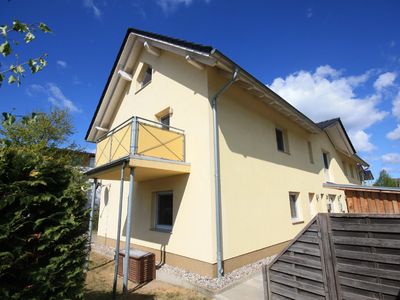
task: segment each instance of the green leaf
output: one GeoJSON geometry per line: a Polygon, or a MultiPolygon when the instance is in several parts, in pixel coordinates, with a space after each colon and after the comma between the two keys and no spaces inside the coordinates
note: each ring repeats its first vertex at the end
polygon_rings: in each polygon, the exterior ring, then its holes
{"type": "Polygon", "coordinates": [[[8,41],[6,41],[0,45],[0,53],[5,57],[9,55],[10,53],[11,55],[11,47],[8,41]]]}
{"type": "Polygon", "coordinates": [[[26,43],[28,43],[35,39],[35,35],[30,32],[26,33],[26,34],[24,39],[26,43]]]}
{"type": "Polygon", "coordinates": [[[40,23],[39,25],[39,29],[46,33],[50,33],[52,32],[50,28],[45,24],[44,23],[40,23]]]}
{"type": "Polygon", "coordinates": [[[8,26],[6,25],[2,26],[0,26],[0,35],[2,35],[5,39],[7,36],[7,30],[8,26]]]}
{"type": "Polygon", "coordinates": [[[16,21],[13,21],[13,25],[12,29],[15,31],[20,32],[28,32],[29,30],[29,28],[27,24],[23,23],[18,20],[14,20],[16,21]]]}
{"type": "Polygon", "coordinates": [[[11,84],[17,81],[17,79],[14,75],[10,75],[8,79],[8,83],[11,84]]]}
{"type": "Polygon", "coordinates": [[[5,77],[3,73],[0,73],[0,87],[2,83],[3,82],[5,77]]]}

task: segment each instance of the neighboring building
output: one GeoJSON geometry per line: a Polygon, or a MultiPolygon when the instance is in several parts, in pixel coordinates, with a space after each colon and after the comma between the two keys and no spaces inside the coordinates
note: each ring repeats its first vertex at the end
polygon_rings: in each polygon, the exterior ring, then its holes
{"type": "Polygon", "coordinates": [[[127,229],[127,200],[129,192],[129,168],[135,168],[131,174],[135,181],[133,197],[131,243],[137,248],[155,252],[159,260],[208,276],[217,276],[217,262],[222,261],[226,272],[276,253],[286,245],[317,212],[347,212],[344,191],[324,187],[323,183],[361,184],[360,175],[368,165],[355,154],[354,148],[340,120],[336,119],[316,124],[227,57],[214,48],[129,28],[109,77],[86,136],[86,141],[97,142],[96,167],[86,174],[101,181],[102,191],[97,239],[114,247],[117,236],[118,206],[120,194],[120,175],[122,164],[125,163],[122,221],[122,241],[125,241],[127,229]],[[214,141],[214,119],[218,124],[217,145],[214,141]],[[213,103],[218,107],[218,120],[214,118],[213,103]],[[234,83],[229,86],[236,69],[238,73],[234,83]]]}

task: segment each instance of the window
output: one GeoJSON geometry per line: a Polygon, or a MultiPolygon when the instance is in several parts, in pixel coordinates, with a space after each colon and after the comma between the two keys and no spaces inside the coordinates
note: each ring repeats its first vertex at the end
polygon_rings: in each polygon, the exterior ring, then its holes
{"type": "Polygon", "coordinates": [[[327,212],[330,213],[334,213],[335,211],[335,202],[336,196],[334,195],[328,195],[327,198],[328,202],[327,200],[327,212]]]}
{"type": "Polygon", "coordinates": [[[312,145],[310,141],[308,141],[307,144],[308,148],[309,158],[310,163],[314,164],[313,153],[312,149],[312,145]]]}
{"type": "Polygon", "coordinates": [[[351,165],[349,166],[350,170],[350,175],[353,179],[354,177],[354,173],[353,166],[351,165]]]}
{"type": "Polygon", "coordinates": [[[343,173],[346,175],[344,176],[348,176],[347,165],[345,161],[342,161],[343,171],[343,173]]]}
{"type": "Polygon", "coordinates": [[[312,218],[316,213],[316,207],[314,197],[315,196],[314,193],[309,193],[309,202],[310,214],[312,218]]]}
{"type": "Polygon", "coordinates": [[[137,85],[136,87],[138,92],[140,90],[150,83],[152,79],[152,75],[153,71],[152,67],[146,64],[144,64],[141,69],[139,74],[137,78],[137,85]]]}
{"type": "Polygon", "coordinates": [[[299,209],[298,200],[298,194],[296,193],[289,193],[290,206],[291,216],[292,221],[299,221],[300,219],[299,209]]]}
{"type": "Polygon", "coordinates": [[[168,231],[172,229],[173,221],[173,195],[172,191],[167,191],[169,192],[157,192],[156,195],[155,204],[156,208],[155,219],[155,228],[158,229],[164,230],[168,230],[168,231]]]}
{"type": "Polygon", "coordinates": [[[141,87],[143,87],[150,82],[151,82],[152,76],[152,68],[149,66],[147,66],[146,70],[143,75],[143,78],[141,82],[141,87]]]}
{"type": "Polygon", "coordinates": [[[329,154],[327,152],[323,152],[323,159],[324,167],[325,169],[329,169],[329,154]]]}
{"type": "Polygon", "coordinates": [[[162,127],[165,129],[169,129],[170,121],[170,114],[166,114],[168,115],[165,115],[161,117],[160,118],[160,123],[162,123],[162,127]]]}
{"type": "Polygon", "coordinates": [[[276,135],[277,149],[282,152],[289,153],[288,144],[288,142],[286,130],[278,128],[276,128],[275,131],[276,135]]]}

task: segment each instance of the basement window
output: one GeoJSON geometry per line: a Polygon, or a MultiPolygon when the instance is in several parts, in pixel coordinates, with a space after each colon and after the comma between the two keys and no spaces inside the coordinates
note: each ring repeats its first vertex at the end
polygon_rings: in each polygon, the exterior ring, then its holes
{"type": "Polygon", "coordinates": [[[164,231],[171,231],[173,223],[173,191],[167,191],[165,192],[157,192],[155,202],[156,209],[155,214],[155,228],[164,231]]]}
{"type": "Polygon", "coordinates": [[[299,194],[297,193],[290,192],[289,194],[290,208],[291,215],[291,219],[293,223],[299,222],[301,221],[300,219],[299,202],[298,198],[299,194]]]}

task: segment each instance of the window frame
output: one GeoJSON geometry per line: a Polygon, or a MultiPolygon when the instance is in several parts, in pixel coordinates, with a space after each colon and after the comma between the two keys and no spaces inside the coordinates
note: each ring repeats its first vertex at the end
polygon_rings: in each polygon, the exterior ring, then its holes
{"type": "Polygon", "coordinates": [[[155,194],[154,198],[155,196],[154,203],[155,201],[154,208],[154,217],[153,224],[154,229],[158,231],[171,232],[173,227],[174,219],[173,206],[174,208],[174,197],[173,192],[172,190],[168,190],[166,191],[158,191],[153,194],[155,194]],[[172,197],[172,204],[171,221],[171,225],[163,224],[159,224],[159,198],[157,198],[161,195],[169,195],[169,193],[172,197]]]}
{"type": "Polygon", "coordinates": [[[139,92],[151,83],[153,79],[154,70],[152,66],[146,63],[143,63],[142,67],[136,79],[136,90],[135,94],[139,92]],[[151,69],[150,78],[150,80],[146,82],[144,82],[147,72],[150,68],[151,69]]]}
{"type": "Polygon", "coordinates": [[[288,137],[287,130],[281,127],[277,126],[275,128],[275,138],[277,150],[278,151],[282,153],[290,154],[289,149],[288,137]],[[278,134],[276,133],[281,132],[282,136],[282,142],[283,150],[279,149],[278,134]]]}
{"type": "Polygon", "coordinates": [[[350,172],[350,177],[354,179],[355,179],[354,173],[354,169],[353,165],[350,164],[349,166],[350,172]]]}
{"type": "Polygon", "coordinates": [[[323,165],[325,170],[329,170],[330,164],[330,156],[329,152],[325,151],[322,151],[323,161],[323,165]]]}
{"type": "Polygon", "coordinates": [[[300,198],[299,196],[300,194],[296,192],[289,192],[289,199],[290,215],[292,223],[294,224],[298,223],[303,222],[301,214],[301,210],[299,202],[300,202],[300,198]],[[292,209],[294,206],[295,210],[296,215],[294,217],[293,215],[293,211],[292,209]],[[295,201],[294,200],[294,205],[293,207],[292,204],[292,197],[294,197],[295,201]]]}
{"type": "Polygon", "coordinates": [[[307,141],[307,146],[308,150],[309,158],[310,163],[313,164],[315,163],[314,160],[312,145],[311,141],[307,141]]]}
{"type": "Polygon", "coordinates": [[[166,114],[159,117],[159,121],[162,125],[162,128],[165,129],[169,130],[170,128],[171,114],[169,113],[166,114]],[[165,119],[168,119],[168,124],[163,123],[164,118],[165,119]]]}

